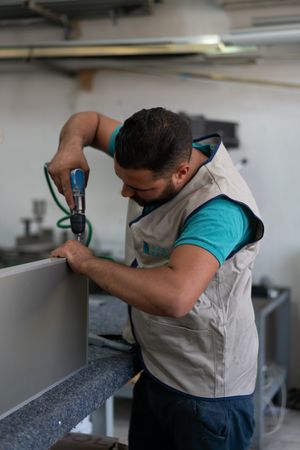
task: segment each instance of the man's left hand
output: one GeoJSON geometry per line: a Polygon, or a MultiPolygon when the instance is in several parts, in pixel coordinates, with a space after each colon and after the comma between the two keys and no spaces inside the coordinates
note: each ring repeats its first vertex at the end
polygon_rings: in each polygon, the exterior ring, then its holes
{"type": "Polygon", "coordinates": [[[50,257],[57,257],[66,258],[69,265],[74,272],[79,274],[88,275],[84,271],[85,262],[91,259],[96,258],[92,251],[77,241],[70,240],[65,243],[56,249],[51,252],[50,257]]]}

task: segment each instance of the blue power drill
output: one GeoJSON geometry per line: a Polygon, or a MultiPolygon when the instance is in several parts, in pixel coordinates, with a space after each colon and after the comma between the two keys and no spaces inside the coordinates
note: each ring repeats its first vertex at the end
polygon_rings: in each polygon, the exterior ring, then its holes
{"type": "Polygon", "coordinates": [[[72,232],[75,234],[76,238],[80,243],[84,236],[86,220],[85,215],[85,175],[83,170],[78,168],[71,171],[70,176],[71,186],[74,199],[75,205],[71,212],[70,220],[72,232]]]}

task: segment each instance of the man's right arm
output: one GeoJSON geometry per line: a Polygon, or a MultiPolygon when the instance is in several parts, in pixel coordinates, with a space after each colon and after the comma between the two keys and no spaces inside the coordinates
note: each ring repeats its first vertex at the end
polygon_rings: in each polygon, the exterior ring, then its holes
{"type": "Polygon", "coordinates": [[[50,164],[48,170],[54,181],[60,193],[64,195],[70,208],[74,207],[74,202],[71,190],[70,181],[70,170],[77,168],[82,168],[85,173],[86,182],[88,181],[89,171],[89,167],[83,152],[84,146],[91,146],[108,153],[110,137],[115,128],[120,124],[120,122],[97,112],[83,112],[72,115],[62,128],[60,135],[58,150],[50,164]]]}

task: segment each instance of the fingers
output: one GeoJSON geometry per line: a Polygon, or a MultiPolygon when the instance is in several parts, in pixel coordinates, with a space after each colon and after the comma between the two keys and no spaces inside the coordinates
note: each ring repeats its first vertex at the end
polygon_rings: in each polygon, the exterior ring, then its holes
{"type": "Polygon", "coordinates": [[[65,197],[67,203],[70,209],[73,209],[75,206],[75,204],[71,187],[70,176],[70,172],[65,170],[61,176],[61,183],[62,193],[65,197]]]}
{"type": "Polygon", "coordinates": [[[68,259],[68,258],[70,255],[70,250],[69,252],[70,247],[72,248],[72,242],[76,242],[75,241],[68,241],[66,242],[57,248],[52,251],[51,250],[50,257],[53,257],[64,258],[68,259]],[[71,246],[70,246],[70,242],[71,242],[71,246]]]}
{"type": "Polygon", "coordinates": [[[48,171],[54,182],[60,194],[64,195],[68,205],[72,210],[75,206],[74,200],[71,187],[70,178],[70,171],[64,171],[62,175],[57,174],[53,174],[53,171],[48,169],[48,171]]]}
{"type": "Polygon", "coordinates": [[[82,244],[76,241],[69,240],[65,243],[56,249],[51,252],[50,257],[57,257],[66,258],[68,264],[73,271],[80,274],[83,274],[84,268],[84,264],[86,261],[95,257],[92,251],[88,249],[82,244]]]}
{"type": "Polygon", "coordinates": [[[59,192],[64,195],[67,203],[71,210],[75,207],[75,204],[71,187],[70,174],[71,170],[76,168],[80,168],[84,171],[85,175],[85,185],[87,186],[88,181],[89,177],[89,167],[87,162],[81,150],[78,152],[73,152],[72,154],[63,152],[57,152],[50,164],[48,168],[48,171],[52,178],[59,192]]]}
{"type": "Polygon", "coordinates": [[[51,161],[47,168],[48,173],[51,177],[57,188],[60,193],[62,193],[62,188],[59,176],[55,173],[53,169],[53,165],[52,161],[51,161]]]}
{"type": "Polygon", "coordinates": [[[50,253],[50,257],[66,258],[64,257],[66,257],[64,253],[60,247],[54,250],[50,253]]]}

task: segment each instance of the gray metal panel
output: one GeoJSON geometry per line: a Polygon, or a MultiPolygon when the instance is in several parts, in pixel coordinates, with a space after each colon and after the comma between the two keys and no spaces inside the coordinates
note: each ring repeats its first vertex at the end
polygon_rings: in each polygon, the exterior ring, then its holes
{"type": "Polygon", "coordinates": [[[71,272],[64,259],[49,259],[0,270],[0,419],[71,375],[87,364],[87,343],[88,297],[87,280],[71,272]]]}

